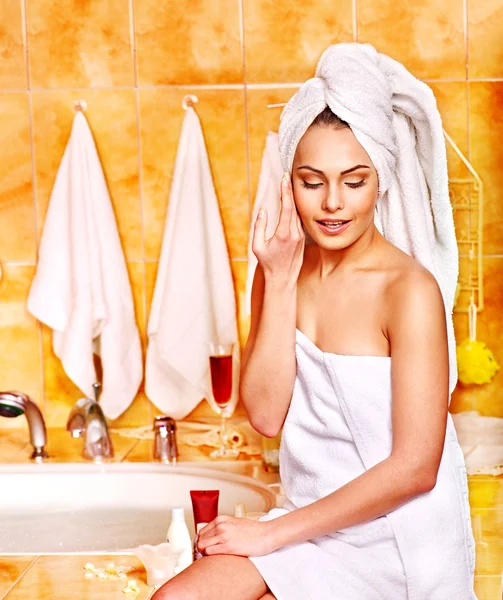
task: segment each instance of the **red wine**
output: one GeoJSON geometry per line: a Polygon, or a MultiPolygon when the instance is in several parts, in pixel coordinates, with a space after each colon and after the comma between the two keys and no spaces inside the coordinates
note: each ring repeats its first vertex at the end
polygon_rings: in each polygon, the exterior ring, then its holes
{"type": "Polygon", "coordinates": [[[232,389],[232,355],[224,355],[220,356],[210,356],[210,367],[211,373],[212,389],[215,401],[220,406],[224,406],[228,404],[231,399],[232,389]]]}

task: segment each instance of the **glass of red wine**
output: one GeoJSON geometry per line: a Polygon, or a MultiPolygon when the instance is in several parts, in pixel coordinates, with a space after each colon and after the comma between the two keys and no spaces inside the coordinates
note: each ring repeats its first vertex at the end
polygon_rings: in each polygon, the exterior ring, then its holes
{"type": "Polygon", "coordinates": [[[212,458],[236,458],[239,454],[239,450],[228,446],[225,428],[226,424],[226,418],[224,415],[224,410],[232,399],[233,375],[233,358],[234,344],[223,344],[209,343],[210,358],[209,356],[212,390],[215,403],[219,406],[221,419],[220,434],[220,447],[209,455],[212,458]]]}

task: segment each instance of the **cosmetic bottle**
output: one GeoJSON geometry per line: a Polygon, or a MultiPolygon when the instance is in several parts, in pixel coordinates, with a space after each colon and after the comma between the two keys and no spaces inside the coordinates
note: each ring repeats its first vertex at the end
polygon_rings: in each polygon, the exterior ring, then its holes
{"type": "Polygon", "coordinates": [[[206,525],[215,519],[218,515],[219,490],[191,490],[190,495],[192,501],[196,534],[193,541],[192,550],[192,556],[194,561],[204,557],[197,549],[197,544],[200,530],[206,525]]]}
{"type": "Polygon", "coordinates": [[[174,573],[177,574],[188,566],[193,563],[192,543],[189,531],[185,519],[184,508],[177,508],[172,508],[172,516],[170,525],[167,534],[167,541],[173,546],[174,550],[183,550],[178,560],[174,573]]]}
{"type": "Polygon", "coordinates": [[[218,515],[219,490],[190,490],[190,494],[193,508],[194,520],[194,525],[197,531],[197,526],[199,522],[209,523],[215,519],[218,515]]]}

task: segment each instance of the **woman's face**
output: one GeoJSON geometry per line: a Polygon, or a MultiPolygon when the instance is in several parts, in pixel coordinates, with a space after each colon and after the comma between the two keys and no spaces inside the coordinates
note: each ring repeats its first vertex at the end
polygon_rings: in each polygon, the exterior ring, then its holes
{"type": "Polygon", "coordinates": [[[378,195],[378,178],[377,173],[366,151],[358,141],[349,127],[338,129],[328,126],[316,126],[310,127],[301,139],[296,150],[292,171],[292,179],[295,202],[305,229],[314,242],[323,248],[335,250],[346,248],[355,242],[373,223],[375,206],[378,195]]]}

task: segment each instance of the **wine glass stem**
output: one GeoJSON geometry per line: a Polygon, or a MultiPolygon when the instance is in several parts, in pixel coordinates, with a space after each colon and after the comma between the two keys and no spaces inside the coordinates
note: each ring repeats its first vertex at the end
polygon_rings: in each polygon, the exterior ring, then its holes
{"type": "Polygon", "coordinates": [[[225,440],[225,436],[226,418],[224,415],[224,409],[221,409],[221,413],[220,411],[221,416],[220,435],[220,439],[221,449],[225,449],[226,447],[225,440]]]}

